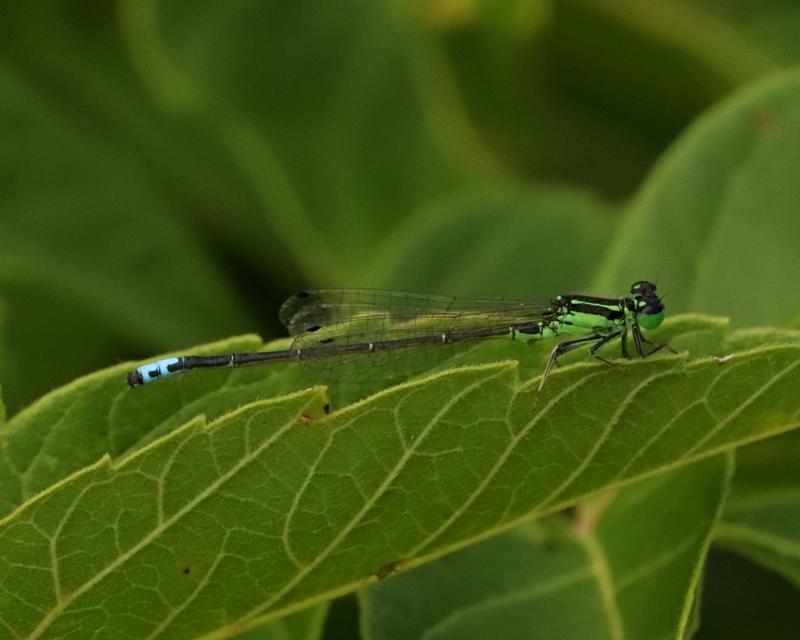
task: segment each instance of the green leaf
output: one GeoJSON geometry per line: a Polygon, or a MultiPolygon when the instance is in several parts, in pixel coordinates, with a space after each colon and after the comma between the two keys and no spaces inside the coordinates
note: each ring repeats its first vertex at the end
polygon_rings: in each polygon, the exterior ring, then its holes
{"type": "MultiPolygon", "coordinates": [[[[667,357],[608,366],[584,364],[558,370],[539,393],[536,380],[519,385],[513,363],[460,368],[393,388],[326,416],[327,399],[320,388],[248,404],[206,425],[197,419],[114,463],[108,456],[54,485],[0,521],[0,622],[17,634],[53,638],[87,626],[115,634],[149,635],[160,628],[177,639],[212,633],[221,638],[359,587],[391,563],[415,566],[602,491],[795,427],[799,418],[795,391],[800,380],[800,346],[776,346],[737,353],[732,361],[667,357]]],[[[177,397],[214,377],[183,376],[158,383],[177,397]]],[[[108,415],[84,409],[62,421],[66,426],[79,416],[102,432],[108,415]]]]}
{"type": "Polygon", "coordinates": [[[568,523],[558,517],[559,526],[534,522],[362,591],[362,623],[366,636],[372,640],[430,638],[530,638],[533,632],[537,638],[641,638],[682,637],[714,526],[723,505],[732,469],[732,455],[711,458],[623,489],[617,495],[603,495],[579,511],[576,519],[568,523]]]}
{"type": "Polygon", "coordinates": [[[6,310],[3,331],[5,344],[0,373],[8,403],[12,410],[65,380],[119,357],[120,353],[146,343],[155,348],[198,342],[214,335],[227,334],[243,322],[244,314],[219,271],[211,266],[183,227],[171,220],[171,201],[142,177],[139,166],[126,153],[105,139],[88,136],[33,83],[0,64],[0,181],[6,186],[0,209],[0,291],[6,310]]]}
{"type": "Polygon", "coordinates": [[[739,450],[737,475],[730,501],[717,532],[717,540],[725,546],[779,573],[800,587],[800,466],[796,463],[800,458],[800,437],[794,432],[739,450]]]}
{"type": "Polygon", "coordinates": [[[777,328],[756,327],[756,328],[736,330],[724,338],[723,349],[727,349],[732,351],[752,349],[769,344],[800,344],[800,330],[796,330],[777,328]]]}
{"type": "Polygon", "coordinates": [[[597,290],[615,290],[643,278],[658,279],[659,291],[665,294],[669,312],[689,310],[729,315],[738,326],[786,322],[797,314],[797,298],[785,289],[786,275],[800,271],[800,258],[795,239],[800,236],[800,218],[796,214],[796,204],[800,196],[800,182],[794,179],[800,169],[796,148],[800,145],[800,70],[790,70],[742,90],[698,120],[670,150],[641,189],[604,262],[596,281],[597,290]]]}
{"type": "Polygon", "coordinates": [[[476,189],[426,204],[393,234],[387,237],[368,270],[368,284],[401,289],[445,292],[451,295],[495,293],[549,298],[566,291],[578,291],[585,288],[615,228],[617,219],[610,209],[587,194],[572,190],[540,187],[523,189],[507,185],[499,187],[476,189]],[[545,268],[542,261],[553,251],[553,247],[569,247],[570,257],[556,268],[545,268]]]}
{"type": "MultiPolygon", "coordinates": [[[[95,462],[105,454],[122,457],[200,415],[213,420],[248,402],[302,388],[308,385],[293,367],[261,367],[219,370],[212,375],[196,377],[187,384],[153,386],[144,393],[133,392],[125,385],[125,375],[133,365],[124,364],[80,379],[46,396],[13,417],[0,433],[0,514],[7,514],[30,498],[78,470],[95,462]]],[[[264,344],[256,337],[246,336],[203,346],[193,350],[200,354],[261,350],[264,344]]]]}
{"type": "MultiPolygon", "coordinates": [[[[7,514],[39,492],[95,461],[106,453],[119,458],[170,432],[200,414],[211,421],[248,402],[306,388],[311,381],[292,363],[235,369],[219,369],[170,380],[131,393],[124,382],[125,375],[134,365],[124,364],[80,379],[47,396],[13,417],[0,435],[0,515],[7,514]]],[[[694,316],[670,319],[653,337],[657,340],[669,340],[676,348],[692,350],[695,355],[722,355],[728,353],[721,345],[726,324],[723,320],[694,316]]],[[[485,342],[443,364],[441,369],[461,365],[471,365],[514,358],[518,361],[522,378],[532,378],[542,371],[552,346],[546,342],[523,347],[505,340],[485,342]]],[[[254,335],[201,346],[191,351],[199,355],[286,348],[285,340],[265,345],[254,335]]],[[[385,382],[378,380],[368,383],[333,382],[329,392],[334,407],[340,407],[386,386],[385,382]]],[[[573,353],[563,359],[565,363],[585,360],[585,354],[573,353]]],[[[792,333],[775,334],[788,342],[792,333]]],[[[744,349],[757,346],[747,339],[744,349]]],[[[611,357],[618,355],[608,350],[611,357]]]]}

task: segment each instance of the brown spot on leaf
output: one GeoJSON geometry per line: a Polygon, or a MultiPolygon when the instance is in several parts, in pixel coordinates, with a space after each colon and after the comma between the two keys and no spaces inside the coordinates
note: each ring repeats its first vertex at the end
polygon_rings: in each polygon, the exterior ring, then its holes
{"type": "Polygon", "coordinates": [[[770,111],[764,110],[759,110],[754,113],[753,118],[754,125],[758,130],[763,131],[770,129],[773,123],[773,115],[770,111]]]}
{"type": "Polygon", "coordinates": [[[388,563],[379,569],[376,575],[379,580],[382,580],[388,577],[392,574],[396,572],[399,566],[400,561],[394,561],[389,563],[388,563]]]}

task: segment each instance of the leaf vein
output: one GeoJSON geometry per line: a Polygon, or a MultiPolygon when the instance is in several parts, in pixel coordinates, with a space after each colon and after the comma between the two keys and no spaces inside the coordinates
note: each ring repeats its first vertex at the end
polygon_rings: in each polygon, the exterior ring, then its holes
{"type": "MultiPolygon", "coordinates": [[[[415,556],[423,549],[429,546],[449,528],[475,501],[485,490],[508,459],[513,453],[517,445],[540,420],[544,416],[565,397],[581,387],[588,381],[599,374],[598,372],[579,379],[551,399],[545,407],[530,420],[520,431],[517,435],[512,438],[495,463],[472,493],[464,501],[461,506],[457,509],[433,532],[410,551],[409,556],[415,556]]],[[[509,405],[514,404],[512,399],[509,405]]]]}
{"type": "MultiPolygon", "coordinates": [[[[34,640],[42,635],[59,614],[74,601],[156,539],[161,532],[178,521],[206,498],[226,481],[231,478],[263,451],[267,449],[287,431],[293,427],[301,414],[315,401],[315,397],[311,397],[302,407],[295,416],[268,438],[255,450],[251,456],[246,456],[229,470],[224,476],[216,480],[161,525],[154,528],[152,532],[130,548],[78,588],[60,601],[50,611],[40,622],[30,635],[28,640],[34,640]]],[[[84,491],[91,487],[97,484],[86,486],[84,491]]],[[[255,419],[259,413],[250,418],[255,419]]]]}
{"type": "Polygon", "coordinates": [[[505,373],[505,368],[489,376],[478,380],[466,386],[448,400],[421,431],[411,448],[402,454],[394,467],[375,491],[372,496],[315,559],[307,565],[293,578],[261,605],[242,618],[242,622],[256,617],[275,603],[308,575],[315,568],[325,560],[330,554],[359,523],[366,514],[383,494],[397,477],[420,444],[441,419],[462,399],[475,389],[493,379],[505,373]]]}
{"type": "Polygon", "coordinates": [[[718,433],[748,407],[766,392],[772,385],[800,365],[800,360],[796,360],[777,372],[743,402],[739,405],[721,421],[711,429],[706,435],[701,438],[684,454],[684,458],[689,457],[693,454],[718,433]]]}

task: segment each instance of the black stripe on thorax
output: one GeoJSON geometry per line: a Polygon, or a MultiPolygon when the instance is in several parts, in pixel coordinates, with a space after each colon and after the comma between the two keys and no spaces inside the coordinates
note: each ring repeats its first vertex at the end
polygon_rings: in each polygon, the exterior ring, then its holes
{"type": "Polygon", "coordinates": [[[616,298],[610,298],[590,296],[579,294],[573,295],[562,295],[561,299],[569,302],[573,301],[591,303],[589,304],[612,305],[620,305],[621,303],[620,299],[616,298]]]}
{"type": "MultiPolygon", "coordinates": [[[[612,321],[621,319],[625,316],[623,311],[620,307],[612,309],[600,305],[580,303],[576,304],[571,303],[567,305],[569,311],[574,311],[580,313],[584,313],[594,315],[598,315],[612,321]]],[[[618,304],[618,300],[611,303],[614,304],[618,304]]]]}

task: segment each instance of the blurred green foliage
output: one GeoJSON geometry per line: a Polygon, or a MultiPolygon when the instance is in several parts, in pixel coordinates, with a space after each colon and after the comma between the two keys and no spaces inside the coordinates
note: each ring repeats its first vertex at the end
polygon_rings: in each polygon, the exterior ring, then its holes
{"type": "MultiPolygon", "coordinates": [[[[301,285],[372,286],[452,293],[511,293],[545,297],[568,289],[620,294],[632,279],[657,277],[669,310],[727,314],[736,326],[797,324],[800,220],[794,211],[800,198],[800,71],[791,68],[800,58],[800,4],[793,0],[364,0],[286,2],[151,0],[0,0],[0,383],[9,416],[58,385],[105,365],[246,332],[282,335],[274,317],[281,299],[301,285]]],[[[773,568],[782,561],[741,539],[728,539],[727,545],[773,568]]]]}
{"type": "MultiPolygon", "coordinates": [[[[12,412],[58,383],[119,359],[184,346],[250,329],[278,335],[273,312],[284,294],[306,284],[400,287],[447,292],[511,292],[542,296],[565,288],[588,288],[625,204],[656,158],[694,116],[737,86],[794,61],[800,53],[792,27],[800,12],[793,2],[594,1],[400,0],[289,3],[65,0],[24,3],[5,0],[0,28],[0,106],[3,145],[0,149],[0,295],[7,307],[0,376],[12,412]],[[555,262],[552,245],[575,247],[581,258],[555,262]]],[[[692,309],[729,312],[722,303],[705,310],[696,295],[692,309]]]]}

